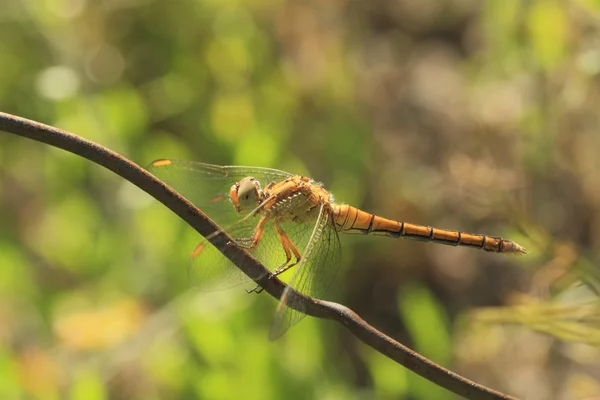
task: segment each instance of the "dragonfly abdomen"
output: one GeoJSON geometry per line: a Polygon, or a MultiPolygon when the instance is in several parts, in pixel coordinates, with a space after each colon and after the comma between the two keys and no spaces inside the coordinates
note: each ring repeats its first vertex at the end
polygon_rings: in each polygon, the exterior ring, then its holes
{"type": "Polygon", "coordinates": [[[482,249],[489,252],[506,253],[526,253],[525,249],[514,242],[497,237],[493,237],[485,235],[446,230],[420,225],[386,219],[363,211],[349,205],[337,205],[333,206],[335,226],[338,231],[346,233],[357,233],[383,235],[389,237],[409,239],[455,246],[465,246],[482,249]]]}

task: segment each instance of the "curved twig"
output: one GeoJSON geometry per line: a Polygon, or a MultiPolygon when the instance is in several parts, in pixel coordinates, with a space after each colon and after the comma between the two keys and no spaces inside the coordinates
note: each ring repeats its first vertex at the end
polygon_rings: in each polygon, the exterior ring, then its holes
{"type": "MultiPolygon", "coordinates": [[[[220,228],[192,204],[168,186],[131,161],[108,149],[97,144],[65,131],[23,118],[0,112],[0,130],[21,136],[66,150],[91,161],[108,169],[137,186],[169,208],[202,235],[207,236],[220,228]]],[[[393,360],[434,383],[468,399],[476,399],[505,400],[514,398],[473,382],[438,365],[375,329],[348,308],[339,304],[310,298],[294,291],[289,305],[294,308],[301,308],[308,315],[319,318],[335,320],[344,326],[366,344],[393,360]]],[[[226,234],[211,237],[211,243],[249,277],[263,277],[254,281],[278,300],[286,287],[279,279],[268,279],[268,270],[250,254],[243,249],[226,244],[233,239],[226,234]]]]}

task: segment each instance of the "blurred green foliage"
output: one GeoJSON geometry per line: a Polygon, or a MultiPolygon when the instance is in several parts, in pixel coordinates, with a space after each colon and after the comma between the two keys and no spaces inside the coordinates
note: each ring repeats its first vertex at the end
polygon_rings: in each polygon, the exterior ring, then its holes
{"type": "MultiPolygon", "coordinates": [[[[157,158],[182,158],[212,163],[268,166],[310,176],[325,183],[338,200],[390,218],[448,228],[502,235],[530,249],[527,257],[511,258],[464,249],[369,237],[344,237],[344,266],[328,298],[350,306],[378,328],[452,370],[495,389],[529,399],[578,399],[600,394],[597,339],[599,329],[597,296],[600,262],[600,114],[600,1],[492,0],[484,2],[426,1],[312,1],[206,0],[168,1],[2,0],[0,28],[0,110],[63,128],[102,144],[143,165],[157,158]],[[529,293],[536,302],[522,301],[513,293],[529,293]]],[[[193,230],[131,184],[71,154],[6,134],[0,134],[0,398],[80,399],[229,398],[264,399],[453,398],[444,391],[365,347],[339,326],[307,318],[276,343],[267,342],[267,331],[277,302],[267,296],[248,295],[242,290],[201,293],[192,289],[186,273],[187,258],[199,239],[193,230]]]]}

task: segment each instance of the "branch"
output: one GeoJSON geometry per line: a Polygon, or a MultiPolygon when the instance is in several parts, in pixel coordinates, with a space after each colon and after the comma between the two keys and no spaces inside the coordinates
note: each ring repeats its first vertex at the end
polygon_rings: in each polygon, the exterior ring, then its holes
{"type": "MultiPolygon", "coordinates": [[[[65,131],[23,118],[0,112],[0,130],[15,134],[65,150],[80,156],[108,169],[137,186],[170,209],[204,237],[220,229],[216,224],[191,203],[169,187],[139,166],[120,155],[102,146],[65,131]]],[[[351,310],[340,304],[310,298],[294,291],[289,305],[311,316],[336,321],[344,326],[366,344],[384,355],[434,383],[468,399],[481,400],[515,399],[471,381],[438,365],[372,327],[351,310]]],[[[234,240],[226,233],[212,237],[211,243],[249,277],[263,277],[254,281],[276,299],[280,298],[286,286],[277,278],[268,279],[269,271],[246,250],[226,244],[234,240]]]]}

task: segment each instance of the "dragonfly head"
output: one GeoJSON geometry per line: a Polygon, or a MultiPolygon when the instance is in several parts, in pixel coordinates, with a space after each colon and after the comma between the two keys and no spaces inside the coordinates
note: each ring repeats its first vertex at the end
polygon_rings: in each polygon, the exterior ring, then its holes
{"type": "Polygon", "coordinates": [[[230,194],[230,198],[237,212],[252,210],[254,209],[262,202],[264,195],[259,183],[254,177],[245,177],[231,187],[230,194]]]}

